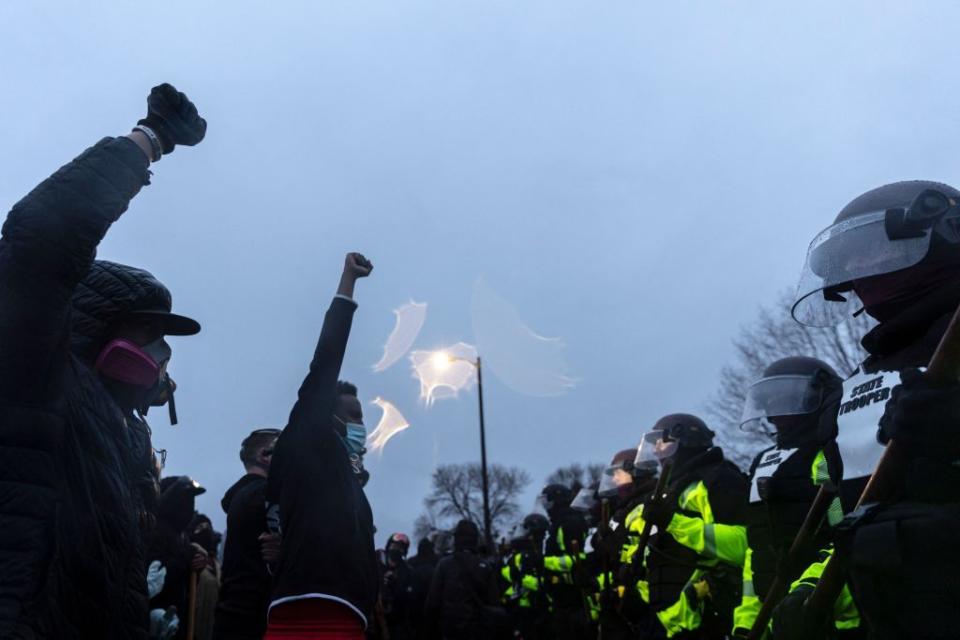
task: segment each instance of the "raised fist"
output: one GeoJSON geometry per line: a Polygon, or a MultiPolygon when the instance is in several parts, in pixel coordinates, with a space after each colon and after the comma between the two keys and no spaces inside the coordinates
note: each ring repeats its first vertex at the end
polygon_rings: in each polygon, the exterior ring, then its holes
{"type": "Polygon", "coordinates": [[[369,276],[373,269],[373,264],[360,253],[351,252],[346,255],[344,267],[344,274],[356,279],[363,278],[369,276]]]}
{"type": "Polygon", "coordinates": [[[204,139],[207,123],[198,113],[197,109],[187,96],[168,83],[164,83],[153,88],[147,98],[148,112],[146,117],[138,122],[154,131],[159,139],[164,154],[171,153],[178,144],[193,146],[204,139]]]}

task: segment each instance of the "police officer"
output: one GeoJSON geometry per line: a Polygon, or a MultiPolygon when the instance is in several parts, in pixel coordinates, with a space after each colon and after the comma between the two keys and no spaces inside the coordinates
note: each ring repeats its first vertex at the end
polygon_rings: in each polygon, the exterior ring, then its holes
{"type": "Polygon", "coordinates": [[[512,618],[514,629],[514,637],[529,640],[538,638],[540,628],[549,613],[549,602],[543,587],[543,544],[549,525],[548,519],[541,514],[536,513],[526,516],[515,530],[510,542],[511,551],[507,556],[501,569],[501,575],[505,584],[503,599],[512,618]]]}
{"type": "MultiPolygon", "coordinates": [[[[743,597],[734,614],[734,637],[747,636],[775,577],[789,584],[797,578],[803,569],[819,560],[818,551],[831,542],[830,527],[822,527],[796,557],[788,558],[790,549],[809,512],[820,485],[829,479],[827,455],[833,459],[833,447],[823,447],[836,431],[836,416],[842,390],[842,380],[827,363],[806,357],[789,357],[774,362],[765,369],[761,378],[748,388],[740,429],[752,432],[766,432],[775,438],[775,444],[757,455],[750,468],[751,487],[747,532],[748,544],[743,571],[743,597]]],[[[839,499],[834,499],[830,505],[829,521],[834,525],[843,517],[839,499]]],[[[841,622],[841,626],[851,626],[849,619],[841,622]]]]}
{"type": "Polygon", "coordinates": [[[746,510],[749,485],[743,473],[732,463],[726,460],[721,449],[712,445],[714,434],[700,418],[687,414],[671,414],[660,419],[644,437],[637,458],[638,466],[650,460],[659,460],[669,477],[664,495],[651,496],[643,506],[640,516],[632,519],[631,528],[642,532],[645,521],[657,528],[649,540],[645,561],[649,603],[668,638],[724,638],[732,627],[732,613],[740,598],[741,573],[746,551],[746,510]]]}
{"type": "Polygon", "coordinates": [[[570,488],[559,484],[552,484],[545,487],[538,498],[550,518],[550,528],[544,551],[544,567],[547,584],[546,592],[552,601],[553,611],[551,618],[552,636],[561,640],[586,637],[588,625],[588,614],[582,591],[575,581],[578,565],[585,560],[584,548],[587,532],[587,527],[583,517],[569,507],[573,497],[570,488]]]}
{"type": "Polygon", "coordinates": [[[907,457],[894,489],[881,504],[868,505],[841,525],[847,534],[838,537],[837,549],[864,618],[874,638],[960,638],[960,592],[955,581],[960,571],[960,556],[952,552],[960,532],[960,437],[960,384],[933,387],[916,368],[926,366],[960,301],[960,207],[960,192],[946,184],[911,180],[882,186],[857,197],[840,212],[834,223],[811,242],[794,309],[794,318],[806,324],[829,325],[861,309],[880,323],[860,341],[869,356],[845,385],[838,418],[838,443],[843,461],[843,477],[869,473],[877,458],[876,440],[896,439],[907,457]]]}
{"type": "Polygon", "coordinates": [[[642,621],[649,613],[649,608],[642,599],[637,587],[637,581],[630,571],[620,571],[620,566],[630,563],[637,546],[638,535],[625,525],[629,514],[647,499],[655,487],[658,464],[652,460],[640,465],[636,464],[637,448],[633,447],[616,453],[602,475],[598,495],[610,516],[600,523],[594,544],[603,569],[598,578],[599,621],[602,637],[606,639],[633,638],[642,621]]]}

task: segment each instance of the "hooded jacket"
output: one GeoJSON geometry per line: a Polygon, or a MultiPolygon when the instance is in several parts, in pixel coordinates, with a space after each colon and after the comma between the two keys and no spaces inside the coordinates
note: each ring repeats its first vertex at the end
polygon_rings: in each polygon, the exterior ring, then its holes
{"type": "Polygon", "coordinates": [[[147,272],[109,263],[94,263],[97,245],[148,179],[147,161],[141,150],[128,138],[106,138],[57,171],[16,204],[7,216],[0,240],[0,638],[147,638],[148,615],[145,576],[145,535],[151,526],[157,493],[148,425],[124,414],[91,368],[96,353],[108,337],[108,330],[125,312],[148,298],[170,304],[169,292],[147,272]]]}
{"type": "Polygon", "coordinates": [[[227,517],[227,533],[223,550],[222,582],[215,615],[214,638],[262,638],[266,628],[270,593],[271,579],[261,555],[259,536],[267,531],[265,501],[266,478],[256,474],[247,474],[230,487],[220,503],[227,517]]]}

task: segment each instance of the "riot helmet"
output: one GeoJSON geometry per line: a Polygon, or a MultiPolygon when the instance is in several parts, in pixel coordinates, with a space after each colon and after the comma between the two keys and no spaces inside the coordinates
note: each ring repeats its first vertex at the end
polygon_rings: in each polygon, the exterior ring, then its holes
{"type": "Polygon", "coordinates": [[[893,183],[868,191],[850,202],[839,214],[832,225],[818,234],[809,246],[792,311],[793,317],[802,324],[822,327],[833,326],[864,308],[871,316],[884,321],[882,311],[875,314],[871,308],[873,300],[864,300],[865,287],[857,286],[860,282],[913,267],[923,262],[933,262],[931,273],[909,275],[912,292],[916,293],[918,282],[940,285],[941,270],[936,270],[938,260],[949,262],[954,270],[960,266],[956,251],[943,251],[943,247],[955,247],[960,241],[960,192],[946,184],[920,180],[893,183]]]}
{"type": "Polygon", "coordinates": [[[541,539],[545,537],[549,527],[549,522],[547,518],[541,514],[534,513],[526,516],[521,523],[522,528],[526,535],[534,539],[541,539]]]}
{"type": "Polygon", "coordinates": [[[839,399],[842,389],[842,380],[830,365],[815,358],[795,356],[777,360],[765,369],[761,378],[748,388],[740,426],[742,430],[761,431],[776,439],[779,447],[795,446],[816,437],[821,413],[839,399]]]}
{"type": "Polygon", "coordinates": [[[677,413],[664,416],[656,422],[650,431],[643,436],[635,461],[635,466],[644,466],[652,462],[660,464],[667,460],[675,459],[680,453],[687,454],[709,448],[713,445],[714,432],[708,428],[702,419],[690,414],[677,413]]]}
{"type": "Polygon", "coordinates": [[[598,495],[602,498],[608,499],[629,494],[636,480],[642,478],[651,477],[656,474],[657,466],[655,462],[649,462],[639,465],[637,463],[637,448],[629,448],[617,452],[613,457],[610,463],[603,471],[598,488],[598,495]]]}
{"type": "Polygon", "coordinates": [[[559,484],[550,484],[543,489],[538,497],[538,502],[545,510],[549,516],[558,511],[569,507],[573,497],[571,489],[565,485],[559,484]]]}

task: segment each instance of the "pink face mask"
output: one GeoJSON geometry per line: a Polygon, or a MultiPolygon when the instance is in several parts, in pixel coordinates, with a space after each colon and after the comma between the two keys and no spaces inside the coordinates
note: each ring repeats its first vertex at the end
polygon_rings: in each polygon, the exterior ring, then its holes
{"type": "Polygon", "coordinates": [[[102,350],[95,363],[95,369],[108,378],[143,388],[150,388],[158,381],[163,363],[170,359],[171,349],[162,338],[141,347],[130,341],[123,339],[112,340],[102,350]]]}

